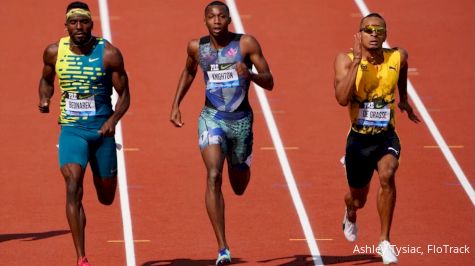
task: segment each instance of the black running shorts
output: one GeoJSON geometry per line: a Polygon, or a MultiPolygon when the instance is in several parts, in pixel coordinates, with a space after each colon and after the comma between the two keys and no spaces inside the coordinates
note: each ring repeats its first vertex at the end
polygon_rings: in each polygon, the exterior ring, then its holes
{"type": "Polygon", "coordinates": [[[380,159],[387,154],[390,154],[399,159],[401,148],[398,136],[394,130],[390,130],[374,135],[361,134],[351,130],[347,138],[346,152],[345,157],[345,162],[347,178],[349,186],[353,188],[363,188],[368,185],[371,180],[374,170],[377,170],[377,164],[380,159]]]}

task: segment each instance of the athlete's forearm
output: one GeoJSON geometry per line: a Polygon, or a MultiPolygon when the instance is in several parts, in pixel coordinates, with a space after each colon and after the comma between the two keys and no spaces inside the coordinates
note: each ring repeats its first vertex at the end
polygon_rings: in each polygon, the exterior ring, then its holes
{"type": "Polygon", "coordinates": [[[177,108],[179,107],[181,102],[187,93],[191,85],[194,80],[196,74],[196,70],[191,72],[187,69],[185,69],[182,73],[178,84],[176,92],[175,97],[172,104],[172,108],[177,108]]]}
{"type": "Polygon", "coordinates": [[[113,115],[110,118],[116,125],[119,121],[127,111],[130,105],[130,93],[129,88],[128,77],[125,69],[120,69],[120,70],[112,73],[112,83],[116,92],[117,92],[118,98],[115,106],[113,115]]]}
{"type": "Polygon", "coordinates": [[[41,80],[40,78],[38,93],[39,91],[39,102],[38,106],[41,113],[49,113],[49,109],[50,101],[54,93],[54,86],[52,82],[47,82],[49,81],[42,77],[41,80]]]}
{"type": "Polygon", "coordinates": [[[119,96],[114,109],[115,109],[113,114],[110,118],[116,125],[125,114],[129,108],[130,104],[130,94],[128,89],[127,89],[122,91],[122,92],[119,96]]]}
{"type": "Polygon", "coordinates": [[[356,77],[360,61],[361,60],[357,59],[350,63],[348,71],[346,75],[341,79],[335,81],[335,96],[339,104],[343,106],[347,106],[350,101],[355,88],[356,77]]]}
{"type": "Polygon", "coordinates": [[[250,80],[263,88],[267,90],[272,90],[274,86],[273,77],[271,73],[269,72],[259,73],[255,73],[251,72],[250,75],[250,80]]]}
{"type": "Polygon", "coordinates": [[[43,78],[40,79],[39,90],[39,96],[40,100],[45,99],[51,99],[54,93],[54,88],[53,84],[52,84],[43,78]]]}

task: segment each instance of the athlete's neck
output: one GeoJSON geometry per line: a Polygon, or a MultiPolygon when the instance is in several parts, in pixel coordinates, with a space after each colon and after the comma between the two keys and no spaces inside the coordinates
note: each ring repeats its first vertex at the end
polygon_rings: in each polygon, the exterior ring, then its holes
{"type": "Polygon", "coordinates": [[[234,35],[230,32],[226,32],[228,33],[218,36],[216,36],[210,35],[211,42],[213,46],[215,49],[219,49],[225,47],[229,44],[232,39],[232,35],[234,35]]]}
{"type": "Polygon", "coordinates": [[[381,49],[369,50],[367,50],[367,52],[365,56],[366,60],[371,64],[376,65],[378,65],[384,62],[384,52],[382,48],[381,49]]]}
{"type": "Polygon", "coordinates": [[[78,54],[88,54],[90,51],[93,45],[95,39],[94,36],[91,35],[89,39],[89,40],[84,43],[80,44],[75,44],[73,40],[71,38],[70,46],[70,50],[75,53],[78,54]]]}

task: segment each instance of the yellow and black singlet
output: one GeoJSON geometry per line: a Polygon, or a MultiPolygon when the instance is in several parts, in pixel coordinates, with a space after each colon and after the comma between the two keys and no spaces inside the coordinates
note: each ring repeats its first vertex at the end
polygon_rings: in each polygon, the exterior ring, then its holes
{"type": "Polygon", "coordinates": [[[59,124],[66,126],[80,126],[90,128],[99,128],[107,119],[113,113],[111,100],[112,90],[111,77],[106,71],[103,64],[103,57],[106,40],[97,37],[90,53],[86,55],[77,55],[70,50],[70,37],[65,37],[60,39],[55,70],[58,76],[61,93],[59,124]]]}
{"type": "MultiPolygon", "coordinates": [[[[358,69],[355,83],[356,89],[351,97],[351,101],[349,107],[349,112],[352,130],[362,134],[377,134],[395,128],[395,92],[399,76],[401,59],[400,52],[396,49],[384,49],[384,62],[379,65],[371,65],[367,60],[362,60],[358,69]]],[[[353,60],[353,54],[349,52],[348,56],[353,60]]]]}

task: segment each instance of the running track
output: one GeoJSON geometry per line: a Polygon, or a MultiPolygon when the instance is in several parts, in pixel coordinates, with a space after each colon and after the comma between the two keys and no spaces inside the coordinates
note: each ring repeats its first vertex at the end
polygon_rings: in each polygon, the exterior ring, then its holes
{"type": "MultiPolygon", "coordinates": [[[[124,53],[132,94],[132,107],[122,122],[135,252],[133,260],[136,265],[213,265],[215,258],[216,243],[204,207],[205,174],[196,143],[196,120],[203,102],[202,78],[199,74],[181,107],[186,126],[177,130],[168,121],[169,110],[180,72],[184,66],[187,41],[207,33],[202,21],[202,9],[209,1],[168,0],[116,1],[108,3],[113,43],[124,53]]],[[[295,4],[282,0],[236,0],[245,31],[257,37],[269,62],[276,81],[275,91],[266,93],[299,191],[324,264],[354,265],[363,263],[380,264],[380,259],[369,252],[364,254],[354,253],[355,244],[344,241],[340,225],[344,208],[342,198],[346,190],[344,173],[339,161],[344,151],[344,142],[348,127],[346,109],[338,106],[333,96],[333,60],[336,54],[349,48],[361,14],[354,1],[322,1],[302,0],[295,4]]],[[[62,24],[66,1],[7,0],[0,10],[0,29],[4,36],[0,51],[3,94],[0,119],[2,144],[0,148],[0,252],[1,264],[18,265],[74,265],[74,250],[64,214],[64,186],[56,162],[57,125],[57,109],[47,116],[37,113],[37,86],[40,75],[43,48],[65,34],[62,24]]],[[[369,9],[383,14],[388,22],[390,45],[408,48],[410,55],[410,80],[470,183],[474,185],[474,46],[474,3],[470,1],[386,1],[366,0],[369,9]]],[[[425,123],[415,125],[398,112],[398,130],[403,144],[403,154],[397,179],[398,198],[392,233],[393,243],[400,247],[422,247],[425,255],[405,254],[400,255],[401,265],[471,265],[475,259],[475,231],[474,206],[441,152],[425,123]],[[427,254],[427,245],[470,246],[470,254],[427,254]]],[[[228,237],[235,263],[243,265],[314,265],[313,259],[285,180],[254,90],[250,96],[255,112],[255,149],[252,181],[244,197],[233,196],[228,181],[224,179],[228,237]]],[[[126,265],[119,195],[111,208],[97,204],[89,171],[86,178],[84,203],[88,220],[86,240],[88,256],[94,265],[126,265]]],[[[375,203],[377,178],[366,207],[359,215],[360,237],[356,244],[362,246],[376,244],[379,229],[375,203]]],[[[88,0],[95,17],[95,33],[101,35],[98,3],[88,0]]],[[[57,93],[52,102],[59,101],[57,93]]]]}

